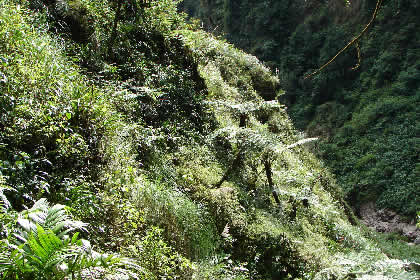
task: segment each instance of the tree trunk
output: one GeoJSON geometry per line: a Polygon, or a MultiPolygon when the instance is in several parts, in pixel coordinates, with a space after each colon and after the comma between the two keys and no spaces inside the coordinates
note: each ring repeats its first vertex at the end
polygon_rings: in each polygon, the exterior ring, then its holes
{"type": "Polygon", "coordinates": [[[237,167],[240,163],[242,158],[242,151],[239,151],[229,168],[225,173],[221,180],[216,185],[217,189],[218,188],[222,185],[224,181],[226,181],[233,172],[237,167]]]}
{"type": "Polygon", "coordinates": [[[117,8],[113,24],[111,35],[108,45],[108,56],[113,59],[113,54],[112,50],[117,34],[118,21],[119,21],[121,14],[121,13],[123,2],[122,0],[119,0],[117,6],[117,8]]]}
{"type": "Polygon", "coordinates": [[[274,199],[278,205],[280,205],[280,201],[277,193],[274,188],[274,184],[272,178],[272,174],[271,163],[267,157],[265,157],[264,160],[264,166],[268,183],[270,189],[274,198],[274,199]]]}

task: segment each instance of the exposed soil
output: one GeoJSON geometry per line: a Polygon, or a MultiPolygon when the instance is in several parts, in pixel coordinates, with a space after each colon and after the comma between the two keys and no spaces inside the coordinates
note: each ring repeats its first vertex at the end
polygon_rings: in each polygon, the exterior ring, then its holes
{"type": "Polygon", "coordinates": [[[365,204],[360,207],[361,222],[367,226],[379,232],[388,233],[398,233],[408,238],[412,242],[417,245],[420,245],[420,229],[416,227],[414,220],[410,223],[406,223],[403,218],[393,211],[385,209],[376,210],[374,203],[370,202],[365,204]]]}

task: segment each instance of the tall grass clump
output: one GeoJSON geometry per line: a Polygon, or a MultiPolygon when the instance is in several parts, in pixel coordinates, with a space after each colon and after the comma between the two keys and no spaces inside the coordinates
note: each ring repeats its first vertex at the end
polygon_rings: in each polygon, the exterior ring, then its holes
{"type": "Polygon", "coordinates": [[[172,189],[162,183],[158,183],[147,182],[142,186],[138,187],[135,193],[135,200],[138,207],[144,211],[144,218],[149,223],[157,225],[165,230],[164,234],[169,242],[178,250],[193,259],[203,258],[210,255],[216,249],[218,244],[217,235],[213,219],[209,214],[204,206],[193,201],[187,196],[179,191],[172,189]]]}

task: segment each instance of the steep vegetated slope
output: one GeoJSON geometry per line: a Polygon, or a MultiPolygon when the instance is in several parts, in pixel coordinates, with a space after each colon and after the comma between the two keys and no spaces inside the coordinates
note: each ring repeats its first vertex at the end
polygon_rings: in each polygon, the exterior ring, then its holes
{"type": "Polygon", "coordinates": [[[1,106],[0,133],[0,191],[1,205],[0,278],[6,279],[335,279],[381,277],[385,279],[416,279],[415,272],[403,269],[405,262],[387,258],[360,230],[332,177],[306,149],[315,139],[302,137],[294,130],[283,106],[275,100],[283,93],[278,79],[254,57],[237,50],[231,45],[185,23],[184,16],[177,13],[175,1],[34,1],[0,0],[0,102],[1,106]]]}
{"type": "Polygon", "coordinates": [[[348,201],[357,209],[367,201],[376,201],[377,207],[393,209],[412,218],[419,209],[420,199],[418,184],[419,171],[418,144],[419,89],[420,81],[419,32],[420,24],[418,15],[420,8],[418,1],[410,0],[384,1],[374,24],[358,43],[361,59],[359,67],[356,45],[348,50],[322,72],[306,81],[305,76],[325,63],[358,34],[370,20],[377,1],[363,0],[337,1],[273,1],[250,1],[230,0],[190,1],[186,0],[183,7],[192,15],[200,17],[206,30],[226,34],[228,40],[257,56],[277,71],[286,94],[280,99],[288,105],[288,110],[297,126],[311,135],[321,137],[318,147],[320,155],[336,175],[348,201]]]}

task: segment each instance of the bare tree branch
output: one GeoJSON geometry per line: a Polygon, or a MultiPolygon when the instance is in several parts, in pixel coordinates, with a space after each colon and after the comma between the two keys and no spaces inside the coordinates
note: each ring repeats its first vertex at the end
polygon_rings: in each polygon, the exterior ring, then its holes
{"type": "Polygon", "coordinates": [[[376,6],[375,10],[372,17],[370,21],[365,27],[360,34],[351,41],[332,58],[326,63],[318,69],[310,74],[306,75],[304,79],[307,79],[319,73],[320,72],[334,61],[339,56],[351,46],[354,44],[357,44],[358,52],[358,57],[359,61],[358,65],[355,66],[353,70],[357,69],[360,65],[360,51],[358,47],[358,43],[360,39],[367,31],[374,21],[382,4],[383,0],[378,0],[376,6]]]}

